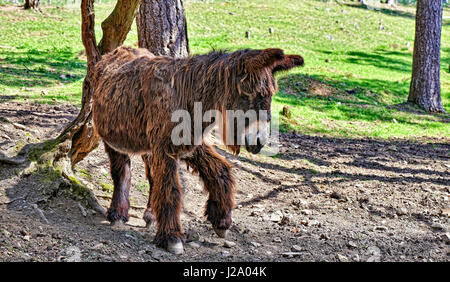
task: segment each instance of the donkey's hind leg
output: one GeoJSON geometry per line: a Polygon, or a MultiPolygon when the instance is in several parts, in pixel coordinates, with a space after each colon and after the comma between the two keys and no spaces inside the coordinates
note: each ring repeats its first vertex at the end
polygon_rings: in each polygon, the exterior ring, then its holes
{"type": "Polygon", "coordinates": [[[175,254],[183,254],[183,246],[184,236],[180,219],[182,194],[182,189],[179,178],[178,171],[178,164],[177,160],[165,153],[163,148],[167,146],[155,146],[150,158],[151,170],[151,174],[153,181],[153,189],[151,197],[151,209],[155,216],[157,224],[157,232],[154,240],[157,246],[164,248],[175,254]]]}
{"type": "Polygon", "coordinates": [[[131,182],[131,176],[130,159],[128,155],[117,152],[105,143],[105,150],[107,153],[110,160],[110,171],[114,186],[113,196],[110,207],[107,212],[107,218],[111,223],[112,225],[127,222],[129,218],[128,214],[129,206],[130,206],[129,199],[129,193],[131,182]]]}
{"type": "Polygon", "coordinates": [[[149,154],[145,154],[141,156],[145,166],[145,173],[149,183],[149,194],[147,206],[143,217],[147,227],[150,227],[152,223],[156,221],[156,219],[152,211],[151,206],[152,201],[151,201],[153,186],[154,186],[153,179],[151,175],[151,162],[150,164],[151,159],[151,155],[149,154]]]}
{"type": "Polygon", "coordinates": [[[204,144],[198,147],[190,157],[183,159],[194,171],[198,173],[204,184],[205,189],[209,192],[209,197],[207,203],[205,214],[213,227],[218,236],[224,238],[232,223],[232,219],[231,215],[234,204],[233,199],[234,185],[234,179],[232,173],[231,167],[224,157],[218,154],[213,147],[204,144]]]}

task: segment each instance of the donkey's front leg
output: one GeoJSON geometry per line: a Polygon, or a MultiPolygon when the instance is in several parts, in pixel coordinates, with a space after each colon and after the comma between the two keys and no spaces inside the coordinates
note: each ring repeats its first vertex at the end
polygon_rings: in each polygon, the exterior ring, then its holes
{"type": "Polygon", "coordinates": [[[209,192],[209,197],[206,208],[205,214],[213,227],[218,236],[224,238],[232,223],[232,209],[234,205],[233,199],[233,195],[235,183],[231,167],[224,157],[218,154],[212,146],[202,144],[204,145],[198,147],[190,157],[183,159],[187,164],[188,166],[193,168],[194,172],[198,172],[204,184],[205,189],[209,192]]]}
{"type": "Polygon", "coordinates": [[[183,246],[184,236],[180,220],[182,193],[182,188],[179,180],[177,160],[168,155],[160,149],[164,146],[154,146],[157,148],[152,153],[150,161],[151,165],[151,174],[153,181],[153,189],[151,197],[151,209],[155,216],[157,224],[157,230],[155,238],[155,242],[157,246],[164,248],[175,254],[183,254],[183,246]]]}
{"type": "Polygon", "coordinates": [[[110,147],[105,143],[105,150],[109,156],[110,162],[110,172],[113,180],[114,188],[113,195],[110,207],[107,212],[107,218],[111,223],[112,225],[127,222],[129,218],[128,213],[129,208],[130,204],[129,199],[129,193],[131,182],[131,176],[130,159],[128,155],[120,153],[116,151],[110,147]]]}

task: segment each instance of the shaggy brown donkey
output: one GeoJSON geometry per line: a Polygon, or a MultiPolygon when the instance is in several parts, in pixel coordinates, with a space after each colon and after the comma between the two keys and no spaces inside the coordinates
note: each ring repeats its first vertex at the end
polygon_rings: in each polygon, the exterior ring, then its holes
{"type": "MultiPolygon", "coordinates": [[[[193,115],[194,102],[202,102],[202,114],[209,110],[215,109],[223,113],[227,110],[264,110],[270,112],[271,98],[277,91],[277,84],[273,73],[303,65],[303,58],[296,55],[285,55],[281,49],[243,50],[231,53],[217,52],[180,59],[175,59],[163,56],[157,57],[146,50],[121,47],[102,58],[96,65],[94,82],[93,117],[95,129],[104,142],[110,161],[111,173],[114,184],[113,199],[107,215],[110,223],[126,222],[128,218],[130,179],[130,154],[141,154],[145,164],[146,174],[150,184],[150,192],[147,209],[143,215],[147,224],[157,222],[156,244],[176,254],[182,253],[184,236],[180,219],[182,191],[178,173],[178,160],[182,160],[200,176],[209,195],[205,214],[219,236],[224,237],[232,222],[231,213],[233,206],[234,181],[231,168],[226,159],[217,153],[213,147],[204,143],[200,145],[174,145],[171,139],[171,133],[177,123],[171,121],[171,116],[174,111],[182,109],[193,115]]],[[[244,144],[251,153],[258,153],[264,145],[265,141],[258,138],[256,145],[244,144]]],[[[226,144],[235,154],[239,153],[239,144],[226,144]]],[[[266,119],[259,122],[270,123],[270,113],[266,119]]]]}

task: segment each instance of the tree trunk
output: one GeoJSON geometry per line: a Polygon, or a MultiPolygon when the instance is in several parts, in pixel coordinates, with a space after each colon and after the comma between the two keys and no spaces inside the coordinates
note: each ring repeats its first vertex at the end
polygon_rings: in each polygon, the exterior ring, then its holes
{"type": "Polygon", "coordinates": [[[60,145],[54,161],[57,161],[62,158],[69,157],[72,166],[82,160],[93,150],[98,146],[99,138],[94,132],[93,127],[91,110],[93,89],[92,82],[92,77],[95,64],[101,59],[101,55],[109,52],[113,50],[124,42],[134,20],[140,0],[118,0],[114,9],[107,19],[102,23],[103,37],[98,47],[96,43],[94,25],[95,27],[95,18],[93,0],[83,0],[81,3],[82,17],[82,38],[86,51],[88,65],[85,79],[83,83],[82,96],[82,107],[79,114],[76,119],[67,126],[57,138],[60,145]]]}
{"type": "Polygon", "coordinates": [[[408,101],[417,104],[429,112],[445,112],[441,102],[440,69],[440,49],[441,39],[442,19],[443,5],[441,0],[420,0],[417,2],[416,23],[416,28],[414,48],[412,76],[408,101]]]}
{"type": "Polygon", "coordinates": [[[185,14],[182,0],[168,0],[164,1],[152,0],[142,0],[136,20],[137,24],[139,47],[146,48],[156,55],[165,55],[175,57],[183,57],[189,55],[189,48],[185,14]]]}
{"type": "Polygon", "coordinates": [[[133,22],[136,15],[137,9],[140,3],[140,0],[118,0],[117,4],[112,12],[102,23],[103,37],[99,44],[99,48],[103,55],[115,49],[121,45],[125,41],[126,37],[130,30],[133,22]]]}
{"type": "Polygon", "coordinates": [[[24,9],[32,9],[38,11],[40,10],[40,0],[25,0],[24,7],[24,9]]]}

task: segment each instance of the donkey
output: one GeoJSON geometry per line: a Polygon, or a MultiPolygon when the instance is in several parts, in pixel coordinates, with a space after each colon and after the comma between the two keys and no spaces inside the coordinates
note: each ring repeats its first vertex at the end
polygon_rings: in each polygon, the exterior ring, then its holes
{"type": "MultiPolygon", "coordinates": [[[[150,189],[147,207],[144,213],[144,219],[148,226],[156,221],[157,229],[154,241],[156,245],[176,254],[183,254],[184,236],[180,219],[182,192],[178,171],[178,161],[183,161],[200,177],[209,195],[204,212],[218,236],[225,237],[232,223],[233,195],[235,184],[230,164],[210,145],[203,141],[198,145],[174,145],[171,139],[171,132],[177,124],[170,119],[174,111],[181,109],[193,114],[194,102],[202,102],[202,113],[211,110],[218,110],[224,112],[228,110],[264,110],[270,113],[271,98],[277,91],[277,84],[273,74],[305,64],[302,57],[297,55],[285,55],[281,49],[252,50],[248,49],[229,53],[222,51],[213,51],[207,54],[178,59],[162,56],[156,56],[145,49],[135,49],[127,47],[120,47],[106,55],[95,65],[92,113],[95,132],[102,138],[110,163],[110,170],[114,186],[112,201],[107,213],[107,219],[114,224],[128,221],[129,195],[131,176],[129,155],[138,154],[142,156],[150,189]]],[[[257,144],[245,142],[246,149],[256,155],[268,140],[257,135],[257,144]]],[[[239,154],[240,144],[225,144],[234,154],[239,154]]],[[[263,120],[258,119],[258,123],[270,123],[270,114],[263,120]]],[[[244,135],[251,125],[246,123],[244,135]]]]}

